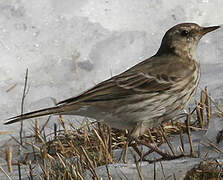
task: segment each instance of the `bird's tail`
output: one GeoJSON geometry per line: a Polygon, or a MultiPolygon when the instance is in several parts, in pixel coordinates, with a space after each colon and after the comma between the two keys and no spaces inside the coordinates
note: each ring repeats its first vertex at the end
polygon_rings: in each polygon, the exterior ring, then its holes
{"type": "Polygon", "coordinates": [[[59,114],[63,112],[64,110],[63,106],[59,106],[55,107],[47,108],[31,112],[17,116],[7,119],[8,121],[4,123],[5,125],[14,123],[25,120],[26,119],[27,119],[43,116],[53,114],[59,114]]]}

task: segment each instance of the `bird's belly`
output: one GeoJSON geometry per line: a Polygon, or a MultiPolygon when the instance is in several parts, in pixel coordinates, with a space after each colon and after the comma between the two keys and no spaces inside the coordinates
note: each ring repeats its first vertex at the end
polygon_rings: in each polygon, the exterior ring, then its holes
{"type": "Polygon", "coordinates": [[[173,105],[168,106],[166,110],[166,115],[172,118],[176,113],[182,110],[187,106],[194,95],[195,95],[199,81],[200,77],[200,73],[198,68],[198,72],[196,72],[190,77],[193,77],[191,81],[188,82],[187,80],[185,83],[186,84],[181,86],[184,88],[178,89],[180,90],[176,92],[178,93],[173,93],[176,99],[176,101],[171,104],[173,105]]]}
{"type": "MultiPolygon", "coordinates": [[[[117,105],[114,111],[109,113],[111,114],[105,118],[105,123],[106,123],[113,127],[120,129],[132,129],[136,127],[138,123],[143,122],[149,122],[151,126],[155,126],[156,123],[157,125],[158,120],[157,118],[163,115],[166,111],[166,102],[161,100],[167,99],[171,96],[164,94],[161,95],[157,93],[153,93],[153,94],[149,93],[151,94],[144,94],[131,97],[127,98],[129,99],[118,104],[117,105]],[[156,121],[153,120],[156,119],[156,121]]],[[[170,104],[176,100],[173,98],[167,102],[170,104]]]]}
{"type": "Polygon", "coordinates": [[[115,111],[112,113],[111,118],[107,119],[107,123],[114,127],[121,129],[121,125],[122,127],[124,123],[129,128],[125,127],[125,128],[130,129],[134,128],[139,122],[145,122],[148,127],[155,127],[163,121],[168,120],[174,117],[186,107],[196,92],[197,87],[199,79],[198,77],[190,84],[180,91],[174,93],[172,92],[166,92],[162,94],[153,94],[152,97],[150,93],[149,95],[144,94],[143,97],[138,96],[137,98],[135,97],[131,100],[129,99],[127,104],[117,107],[115,111]]]}

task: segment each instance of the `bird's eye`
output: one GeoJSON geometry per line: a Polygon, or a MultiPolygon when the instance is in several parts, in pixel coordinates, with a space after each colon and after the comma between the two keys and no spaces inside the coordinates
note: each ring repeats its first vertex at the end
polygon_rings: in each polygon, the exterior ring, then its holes
{"type": "Polygon", "coordinates": [[[185,30],[184,29],[181,33],[181,35],[186,37],[187,36],[189,35],[189,31],[185,30]]]}

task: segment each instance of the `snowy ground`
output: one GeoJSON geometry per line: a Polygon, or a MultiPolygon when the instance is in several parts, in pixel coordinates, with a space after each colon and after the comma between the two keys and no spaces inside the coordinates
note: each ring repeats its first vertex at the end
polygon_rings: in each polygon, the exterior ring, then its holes
{"type": "MultiPolygon", "coordinates": [[[[56,0],[1,0],[0,5],[0,98],[0,114],[1,124],[7,118],[20,114],[21,102],[25,73],[27,67],[29,71],[28,83],[29,91],[25,101],[25,112],[54,104],[51,97],[59,101],[72,96],[76,95],[97,83],[128,68],[144,59],[153,55],[159,47],[162,37],[167,29],[178,23],[187,22],[194,22],[204,26],[213,25],[221,25],[223,17],[222,8],[223,4],[223,0],[200,0],[192,1],[184,0],[180,1],[176,0],[167,1],[163,0],[127,0],[123,1],[117,0],[68,0],[64,1],[56,0]]],[[[198,57],[202,66],[202,77],[200,85],[201,89],[206,86],[208,86],[214,98],[218,99],[222,97],[223,78],[223,47],[222,43],[223,35],[223,29],[220,29],[202,38],[198,50],[198,57]]],[[[9,126],[0,126],[0,131],[12,130],[18,133],[18,124],[14,124],[9,126]]],[[[8,136],[1,136],[2,140],[8,138],[8,136]]],[[[27,120],[24,126],[28,128],[28,124],[27,120]]]]}

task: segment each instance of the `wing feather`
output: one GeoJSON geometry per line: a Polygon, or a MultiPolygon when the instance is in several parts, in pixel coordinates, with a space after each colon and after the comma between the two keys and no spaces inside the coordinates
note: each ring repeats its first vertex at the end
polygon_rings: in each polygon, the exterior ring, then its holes
{"type": "Polygon", "coordinates": [[[86,91],[78,96],[67,99],[58,103],[58,105],[65,104],[72,104],[80,102],[87,103],[103,101],[116,100],[120,100],[124,98],[127,98],[132,95],[147,93],[155,93],[160,92],[160,93],[164,92],[168,90],[177,82],[178,82],[190,74],[193,71],[190,69],[188,69],[188,65],[183,62],[179,62],[179,58],[172,56],[168,59],[165,57],[156,57],[154,56],[142,62],[122,73],[107,80],[100,83],[94,87],[86,91]]]}
{"type": "Polygon", "coordinates": [[[160,91],[164,91],[170,89],[173,83],[173,81],[172,80],[168,80],[157,78],[154,74],[154,76],[150,75],[146,75],[142,73],[136,73],[138,74],[133,74],[126,76],[128,77],[122,76],[114,77],[97,85],[91,89],[76,97],[71,98],[58,103],[59,104],[70,103],[85,102],[106,101],[120,99],[122,99],[132,95],[146,93],[154,93],[160,91]]]}

